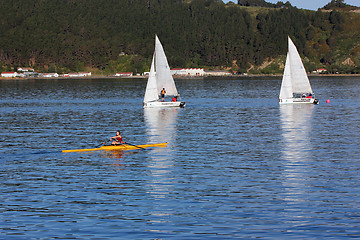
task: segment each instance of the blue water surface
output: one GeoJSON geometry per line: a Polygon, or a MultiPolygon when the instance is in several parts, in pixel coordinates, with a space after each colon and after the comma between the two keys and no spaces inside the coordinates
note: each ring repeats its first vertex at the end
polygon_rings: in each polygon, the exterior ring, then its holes
{"type": "Polygon", "coordinates": [[[185,109],[142,109],[142,101],[146,84],[146,79],[69,79],[47,80],[0,80],[0,143],[0,239],[240,239],[339,239],[360,238],[360,114],[360,77],[314,77],[310,79],[314,92],[320,100],[320,105],[296,105],[280,106],[277,101],[282,78],[202,79],[176,79],[177,87],[187,105],[185,109]],[[62,149],[95,147],[115,134],[120,129],[125,141],[134,144],[169,142],[168,147],[143,150],[61,153],[62,149]]]}

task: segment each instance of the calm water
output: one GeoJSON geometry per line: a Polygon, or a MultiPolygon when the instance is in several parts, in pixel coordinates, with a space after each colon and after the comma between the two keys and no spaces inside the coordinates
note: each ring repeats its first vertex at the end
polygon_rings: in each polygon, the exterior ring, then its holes
{"type": "Polygon", "coordinates": [[[311,78],[312,87],[320,100],[320,105],[292,106],[279,106],[277,99],[281,82],[280,78],[264,79],[195,79],[177,80],[177,86],[187,104],[186,109],[142,109],[142,101],[146,80],[93,79],[89,80],[0,80],[1,109],[0,114],[0,239],[106,239],[247,239],[252,238],[275,239],[339,239],[360,238],[360,78],[343,77],[339,78],[311,78]],[[61,153],[62,149],[95,147],[119,130],[128,143],[170,142],[167,148],[118,152],[61,153]],[[330,98],[330,105],[324,102],[330,98]]]}

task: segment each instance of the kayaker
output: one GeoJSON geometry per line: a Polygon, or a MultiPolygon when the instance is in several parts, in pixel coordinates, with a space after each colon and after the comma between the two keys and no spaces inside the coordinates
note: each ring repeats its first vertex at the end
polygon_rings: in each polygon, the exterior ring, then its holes
{"type": "Polygon", "coordinates": [[[123,140],[121,134],[120,136],[120,132],[119,129],[116,133],[116,136],[112,137],[110,137],[110,140],[114,140],[112,143],[112,145],[126,144],[125,143],[123,140]]]}
{"type": "Polygon", "coordinates": [[[165,101],[165,95],[166,93],[165,88],[163,88],[160,93],[161,97],[161,101],[165,101]]]}

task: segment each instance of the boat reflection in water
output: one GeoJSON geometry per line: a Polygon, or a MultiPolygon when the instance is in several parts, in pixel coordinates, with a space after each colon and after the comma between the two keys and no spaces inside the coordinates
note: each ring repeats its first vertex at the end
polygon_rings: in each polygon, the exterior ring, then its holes
{"type": "Polygon", "coordinates": [[[173,142],[176,135],[176,120],[178,113],[179,108],[144,108],[144,116],[146,124],[147,130],[148,139],[148,143],[165,142],[169,143],[170,147],[163,148],[153,149],[154,154],[149,155],[152,157],[151,169],[154,176],[159,175],[163,175],[171,171],[172,161],[172,151],[171,145],[173,145],[173,142]]]}
{"type": "Polygon", "coordinates": [[[151,214],[152,216],[150,221],[157,222],[168,221],[169,216],[173,214],[173,211],[171,206],[169,194],[174,191],[174,185],[176,184],[172,172],[174,168],[174,164],[173,160],[174,156],[173,151],[174,139],[176,136],[176,121],[179,108],[144,108],[144,116],[147,129],[148,141],[149,143],[164,142],[169,142],[169,147],[152,149],[149,153],[148,167],[151,174],[148,180],[148,192],[153,199],[153,205],[151,214]]]}
{"type": "Polygon", "coordinates": [[[163,142],[167,142],[171,143],[176,133],[176,121],[178,114],[178,108],[144,108],[144,116],[147,128],[147,132],[149,139],[149,143],[163,142]]]}
{"type": "Polygon", "coordinates": [[[311,167],[312,157],[310,152],[313,147],[311,139],[313,139],[311,135],[313,112],[314,105],[306,104],[292,104],[288,105],[280,105],[280,114],[283,142],[284,146],[281,146],[282,152],[282,158],[284,170],[283,171],[284,176],[283,185],[285,191],[284,194],[284,200],[290,204],[287,213],[296,215],[301,213],[294,213],[294,208],[296,209],[297,204],[306,198],[306,192],[309,190],[308,177],[311,172],[311,167]]]}
{"type": "Polygon", "coordinates": [[[123,158],[124,151],[102,151],[101,154],[103,156],[110,159],[111,159],[115,160],[111,163],[109,165],[114,167],[114,169],[120,171],[120,170],[124,170],[125,166],[124,162],[122,158],[123,158]]]}
{"type": "Polygon", "coordinates": [[[305,159],[308,154],[307,150],[311,147],[311,133],[312,121],[313,105],[280,105],[280,117],[281,121],[282,131],[283,140],[285,144],[283,152],[285,159],[292,161],[301,161],[305,159]]]}

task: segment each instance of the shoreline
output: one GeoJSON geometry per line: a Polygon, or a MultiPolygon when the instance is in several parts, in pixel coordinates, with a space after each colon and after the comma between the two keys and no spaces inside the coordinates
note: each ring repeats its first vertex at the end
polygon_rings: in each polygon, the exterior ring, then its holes
{"type": "MultiPolygon", "coordinates": [[[[25,78],[15,77],[17,78],[0,77],[0,80],[35,80],[39,79],[44,80],[44,79],[53,80],[80,79],[134,79],[146,79],[149,77],[147,76],[136,76],[120,77],[101,75],[92,75],[94,76],[82,77],[75,77],[71,78],[67,77],[29,77],[25,78]]],[[[237,75],[215,76],[173,76],[174,79],[194,79],[215,78],[243,78],[266,77],[273,77],[280,78],[284,75],[282,74],[249,74],[247,75],[237,75]]],[[[308,77],[360,77],[360,74],[308,74],[308,77]]]]}

